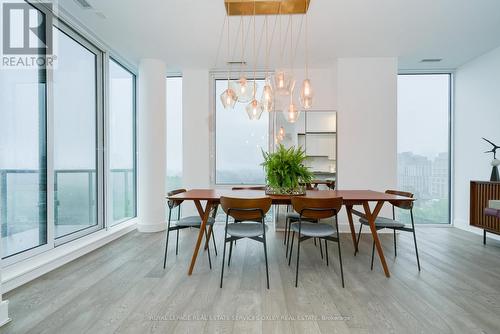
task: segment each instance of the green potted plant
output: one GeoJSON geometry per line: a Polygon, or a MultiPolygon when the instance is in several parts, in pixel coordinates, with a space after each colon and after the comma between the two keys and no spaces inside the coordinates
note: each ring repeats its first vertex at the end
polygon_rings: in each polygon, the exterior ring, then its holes
{"type": "Polygon", "coordinates": [[[306,187],[305,185],[313,180],[313,173],[304,164],[306,157],[305,152],[300,148],[291,147],[287,149],[281,143],[273,153],[263,151],[264,162],[262,164],[266,174],[266,193],[271,194],[296,195],[305,194],[306,187]]]}

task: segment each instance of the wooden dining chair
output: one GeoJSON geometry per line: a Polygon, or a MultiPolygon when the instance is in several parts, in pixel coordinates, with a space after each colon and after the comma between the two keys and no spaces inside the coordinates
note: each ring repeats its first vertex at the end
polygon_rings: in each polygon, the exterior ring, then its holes
{"type": "MultiPolygon", "coordinates": [[[[165,247],[163,268],[166,269],[166,263],[169,239],[169,235],[171,231],[177,231],[176,242],[176,255],[178,255],[179,230],[189,228],[201,228],[202,220],[200,216],[189,216],[181,218],[181,205],[184,200],[173,200],[169,199],[167,202],[169,209],[165,247]],[[177,208],[177,220],[172,223],[172,213],[175,208],[177,208]]],[[[217,206],[214,206],[207,222],[207,226],[213,226],[215,222],[215,218],[217,213],[217,206]]],[[[168,197],[170,197],[180,193],[186,192],[186,189],[176,189],[168,192],[168,197]]],[[[213,228],[210,228],[215,253],[217,256],[217,251],[213,228]]],[[[207,251],[210,269],[212,268],[209,248],[207,246],[207,251]]],[[[208,238],[207,230],[204,235],[208,238]]]]}
{"type": "MultiPolygon", "coordinates": [[[[413,236],[416,255],[418,270],[421,270],[419,259],[417,243],[415,232],[415,229],[413,213],[413,201],[407,201],[403,202],[395,201],[390,201],[392,208],[392,218],[381,217],[377,217],[375,223],[375,227],[377,231],[383,229],[392,229],[393,231],[394,254],[397,256],[397,252],[396,231],[412,232],[413,236]],[[411,222],[411,227],[407,226],[403,223],[397,220],[395,216],[395,208],[398,208],[409,211],[411,222]]],[[[385,193],[404,197],[413,198],[414,196],[412,193],[394,190],[386,190],[385,193]]],[[[360,226],[356,247],[357,245],[358,247],[361,236],[362,229],[364,225],[369,226],[369,221],[364,217],[359,218],[360,226]]],[[[371,265],[371,270],[373,270],[375,244],[374,240],[372,244],[371,265]]]]}
{"type": "Polygon", "coordinates": [[[232,252],[232,243],[243,238],[248,238],[263,243],[266,271],[267,288],[269,289],[269,278],[267,252],[266,237],[266,232],[268,227],[265,223],[265,216],[272,204],[271,199],[267,197],[263,198],[239,198],[221,197],[220,204],[226,215],[224,243],[223,258],[220,285],[222,289],[225,263],[226,245],[230,241],[230,246],[228,264],[229,268],[232,252]],[[229,223],[229,217],[231,217],[240,223],[229,223]]]}
{"type": "Polygon", "coordinates": [[[329,265],[329,262],[327,241],[336,242],[338,246],[339,258],[341,274],[342,287],[345,287],[344,282],[343,270],[340,240],[338,225],[337,215],[342,206],[343,201],[342,197],[332,198],[292,197],[292,204],[293,208],[299,215],[299,221],[291,224],[290,228],[293,232],[292,237],[288,265],[290,265],[292,256],[294,239],[296,232],[298,241],[297,250],[297,256],[296,273],[295,288],[298,284],[298,279],[300,252],[300,246],[302,242],[312,238],[318,238],[320,243],[324,239],[325,247],[325,254],[327,266],[329,265]],[[333,217],[334,225],[326,223],[321,223],[320,220],[333,217]],[[303,219],[313,219],[317,221],[317,224],[303,219]]]}

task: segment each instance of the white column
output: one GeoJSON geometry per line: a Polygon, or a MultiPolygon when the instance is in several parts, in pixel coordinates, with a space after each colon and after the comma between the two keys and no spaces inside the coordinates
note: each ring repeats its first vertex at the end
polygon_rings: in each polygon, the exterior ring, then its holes
{"type": "Polygon", "coordinates": [[[138,87],[138,154],[137,158],[138,168],[138,231],[143,232],[156,232],[165,230],[165,193],[166,171],[166,68],[163,61],[155,59],[142,59],[139,66],[138,87]]]}

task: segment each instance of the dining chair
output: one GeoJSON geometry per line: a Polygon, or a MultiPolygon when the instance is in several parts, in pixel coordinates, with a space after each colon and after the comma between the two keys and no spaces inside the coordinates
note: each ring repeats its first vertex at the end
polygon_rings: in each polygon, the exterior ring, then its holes
{"type": "MultiPolygon", "coordinates": [[[[287,258],[288,251],[288,247],[290,236],[290,224],[299,221],[299,217],[300,217],[299,213],[292,211],[289,210],[290,205],[288,205],[287,208],[287,212],[285,216],[285,224],[284,239],[284,243],[286,246],[286,256],[287,258]]],[[[306,189],[309,190],[318,190],[318,186],[314,186],[310,183],[306,183],[306,189]]],[[[317,222],[317,220],[304,218],[302,219],[313,223],[317,222]]],[[[320,242],[320,253],[322,260],[323,258],[323,252],[322,247],[320,242]]],[[[316,238],[314,238],[314,243],[316,246],[316,238]]]]}
{"type": "Polygon", "coordinates": [[[341,197],[329,198],[293,197],[291,201],[294,210],[299,213],[299,221],[291,224],[290,228],[293,232],[291,242],[288,266],[290,266],[292,256],[294,239],[296,232],[298,241],[297,250],[297,256],[296,273],[295,288],[298,284],[298,279],[300,252],[300,246],[302,242],[312,238],[318,238],[320,245],[322,240],[324,240],[325,246],[325,254],[327,266],[329,265],[328,249],[328,245],[327,241],[336,242],[338,247],[342,287],[345,287],[344,280],[340,240],[337,215],[342,206],[343,200],[341,197]],[[334,225],[320,222],[321,219],[333,218],[334,225]],[[313,219],[317,221],[317,224],[303,219],[313,219]]]}
{"type": "Polygon", "coordinates": [[[266,237],[266,232],[268,227],[265,223],[265,216],[272,204],[271,199],[267,197],[263,198],[241,198],[221,197],[220,204],[226,215],[224,243],[223,258],[220,285],[222,289],[225,262],[226,248],[226,244],[230,241],[230,246],[228,264],[229,268],[232,252],[232,242],[244,238],[248,238],[263,243],[266,269],[267,288],[269,289],[269,278],[267,252],[266,237]],[[235,222],[237,221],[241,223],[229,223],[229,217],[233,218],[235,222]]]}
{"type": "MultiPolygon", "coordinates": [[[[169,200],[167,202],[169,209],[165,247],[163,268],[166,269],[166,263],[169,239],[169,235],[171,231],[177,231],[176,242],[176,255],[178,255],[179,230],[189,228],[201,228],[202,219],[198,216],[189,216],[181,218],[181,205],[183,200],[169,200]],[[177,219],[172,226],[172,213],[175,208],[177,208],[177,219]]],[[[214,206],[207,222],[207,226],[213,226],[215,222],[215,218],[217,213],[217,206],[214,206]]],[[[168,197],[170,197],[180,193],[186,192],[186,189],[176,189],[168,192],[168,197]]],[[[217,251],[213,228],[210,231],[216,256],[217,255],[217,251]]],[[[207,248],[210,270],[212,267],[209,246],[207,248]]],[[[205,237],[208,238],[208,234],[205,228],[205,237]]]]}
{"type": "MultiPolygon", "coordinates": [[[[397,256],[397,252],[396,231],[412,232],[414,241],[418,270],[421,270],[419,259],[414,220],[413,213],[413,201],[407,202],[390,201],[392,208],[392,218],[381,217],[377,217],[375,221],[375,227],[377,231],[383,229],[392,229],[393,231],[394,254],[397,256]],[[395,216],[395,208],[397,208],[409,211],[411,222],[411,227],[397,220],[395,216]]],[[[412,193],[394,190],[386,190],[385,193],[404,197],[413,198],[414,196],[412,193]]],[[[361,236],[362,229],[364,225],[369,226],[369,221],[364,217],[359,218],[360,226],[356,245],[358,247],[361,236]]],[[[372,244],[371,265],[371,270],[373,270],[375,244],[374,240],[372,244]]]]}

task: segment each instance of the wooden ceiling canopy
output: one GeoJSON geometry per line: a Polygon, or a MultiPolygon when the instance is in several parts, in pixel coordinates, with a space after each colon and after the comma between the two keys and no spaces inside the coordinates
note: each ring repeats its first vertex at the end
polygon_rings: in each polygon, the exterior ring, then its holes
{"type": "Polygon", "coordinates": [[[255,4],[255,15],[276,15],[280,14],[284,15],[293,14],[306,14],[309,7],[310,0],[224,0],[226,11],[229,16],[239,16],[254,15],[254,2],[255,4]]]}

